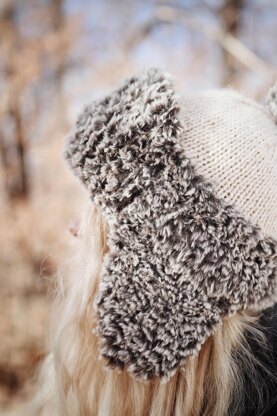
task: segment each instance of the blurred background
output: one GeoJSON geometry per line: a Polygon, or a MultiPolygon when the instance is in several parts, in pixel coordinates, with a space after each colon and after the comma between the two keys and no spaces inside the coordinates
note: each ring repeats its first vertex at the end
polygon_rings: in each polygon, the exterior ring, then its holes
{"type": "Polygon", "coordinates": [[[66,247],[71,237],[67,226],[83,209],[86,196],[63,162],[62,151],[65,136],[70,131],[80,110],[85,103],[106,93],[125,77],[151,66],[161,66],[175,77],[177,90],[183,93],[193,90],[228,86],[236,88],[251,97],[263,101],[268,88],[277,78],[277,0],[181,0],[163,2],[146,0],[0,0],[0,265],[0,415],[20,415],[20,404],[33,394],[32,378],[36,367],[46,353],[44,346],[52,293],[59,266],[66,254],[66,247]]]}

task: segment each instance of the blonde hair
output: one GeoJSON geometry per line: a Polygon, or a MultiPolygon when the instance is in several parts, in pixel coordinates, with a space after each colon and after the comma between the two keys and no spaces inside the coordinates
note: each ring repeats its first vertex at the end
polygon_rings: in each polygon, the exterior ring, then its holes
{"type": "Polygon", "coordinates": [[[92,330],[95,325],[95,315],[92,305],[97,288],[99,274],[103,258],[108,249],[107,242],[107,226],[98,208],[90,205],[89,214],[84,216],[80,231],[80,240],[74,248],[75,256],[67,264],[70,273],[63,273],[67,278],[60,277],[58,291],[54,308],[53,324],[50,334],[51,352],[43,364],[40,374],[40,389],[32,404],[28,414],[48,416],[60,415],[65,416],[197,416],[211,416],[236,415],[240,414],[244,397],[245,386],[242,368],[254,379],[252,388],[256,389],[255,395],[262,400],[261,386],[256,366],[263,366],[252,353],[247,340],[249,334],[262,346],[266,345],[265,336],[259,327],[258,317],[247,311],[224,320],[220,327],[204,344],[198,356],[187,359],[182,368],[166,383],[162,384],[157,380],[146,382],[137,380],[125,371],[119,373],[114,370],[107,370],[99,359],[98,352],[97,337],[92,330]]]}

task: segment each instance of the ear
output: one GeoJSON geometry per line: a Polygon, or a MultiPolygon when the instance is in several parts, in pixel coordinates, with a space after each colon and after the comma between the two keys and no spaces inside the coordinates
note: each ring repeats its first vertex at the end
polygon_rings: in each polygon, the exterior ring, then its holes
{"type": "Polygon", "coordinates": [[[164,382],[182,365],[186,357],[198,353],[202,345],[221,323],[223,318],[252,305],[271,304],[277,299],[276,282],[276,241],[264,236],[258,227],[245,220],[243,216],[232,207],[216,197],[212,185],[199,175],[178,144],[183,130],[179,116],[179,99],[167,74],[153,68],[142,75],[128,79],[123,85],[104,99],[87,106],[77,123],[76,132],[70,137],[65,156],[75,172],[87,188],[92,198],[103,209],[109,228],[109,251],[106,255],[101,271],[99,291],[95,303],[98,315],[97,333],[100,339],[100,353],[109,366],[128,370],[137,377],[148,379],[159,376],[164,382]]]}
{"type": "Polygon", "coordinates": [[[73,237],[79,237],[80,220],[81,219],[76,219],[72,221],[71,221],[68,228],[70,233],[71,233],[73,237]]]}

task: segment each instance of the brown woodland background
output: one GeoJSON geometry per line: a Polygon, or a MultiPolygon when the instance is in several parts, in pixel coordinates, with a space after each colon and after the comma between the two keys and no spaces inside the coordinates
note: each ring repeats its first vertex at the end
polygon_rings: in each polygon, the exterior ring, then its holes
{"type": "Polygon", "coordinates": [[[20,415],[20,405],[33,394],[35,368],[46,353],[44,346],[51,299],[59,266],[65,256],[67,245],[71,237],[68,231],[68,223],[83,210],[86,198],[82,189],[66,168],[61,155],[65,135],[69,132],[83,104],[104,94],[123,78],[150,66],[161,66],[175,77],[178,90],[183,93],[190,90],[229,86],[237,88],[249,96],[262,101],[268,88],[277,78],[277,2],[273,0],[178,0],[174,1],[128,0],[0,0],[0,265],[0,415],[20,415]]]}

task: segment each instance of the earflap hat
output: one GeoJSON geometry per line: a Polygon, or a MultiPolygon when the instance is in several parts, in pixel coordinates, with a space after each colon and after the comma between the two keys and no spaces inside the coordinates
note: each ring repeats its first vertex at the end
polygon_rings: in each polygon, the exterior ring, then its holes
{"type": "Polygon", "coordinates": [[[277,127],[274,120],[275,96],[273,92],[269,95],[267,108],[232,91],[226,90],[196,93],[183,97],[176,93],[170,75],[154,67],[126,80],[107,96],[86,106],[66,144],[65,156],[70,166],[87,189],[94,203],[100,207],[108,225],[108,250],[101,269],[99,289],[95,302],[98,318],[97,332],[99,337],[100,355],[109,367],[123,369],[142,379],[158,377],[163,381],[168,380],[183,363],[186,357],[197,354],[206,340],[221,324],[223,319],[247,308],[262,310],[277,301],[276,253],[277,223],[276,175],[277,171],[277,127]]]}

